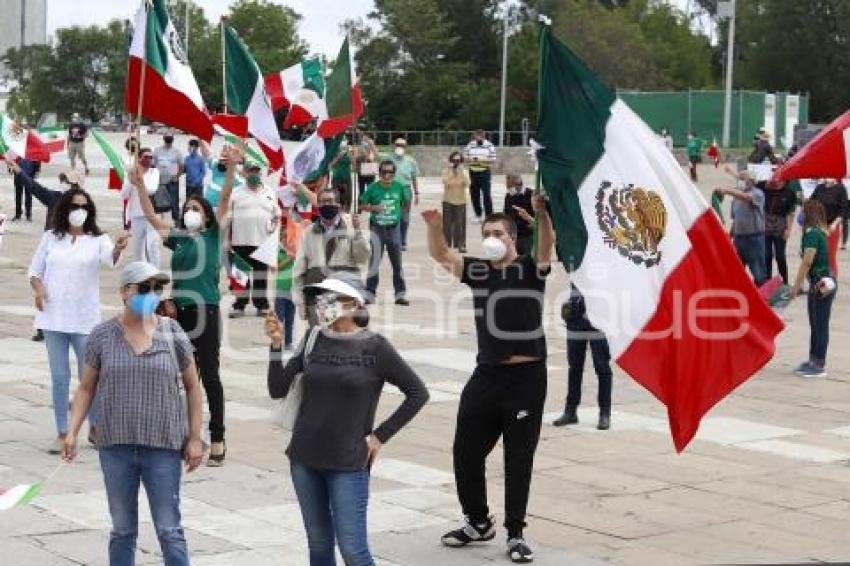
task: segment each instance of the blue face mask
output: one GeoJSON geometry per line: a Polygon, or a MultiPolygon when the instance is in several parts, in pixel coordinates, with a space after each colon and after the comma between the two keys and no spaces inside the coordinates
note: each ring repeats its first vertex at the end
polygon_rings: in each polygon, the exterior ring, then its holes
{"type": "Polygon", "coordinates": [[[136,294],[131,297],[128,303],[129,309],[136,315],[142,318],[147,318],[154,314],[160,302],[160,296],[152,292],[142,294],[136,294]]]}

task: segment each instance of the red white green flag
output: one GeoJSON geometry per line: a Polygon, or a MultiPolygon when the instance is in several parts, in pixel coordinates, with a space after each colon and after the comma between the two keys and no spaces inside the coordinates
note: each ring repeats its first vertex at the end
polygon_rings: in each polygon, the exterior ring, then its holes
{"type": "Polygon", "coordinates": [[[236,114],[245,115],[248,119],[248,130],[255,139],[268,160],[271,170],[279,170],[284,165],[284,153],[271,105],[259,67],[245,45],[231,26],[224,24],[227,95],[228,108],[236,114]]]}
{"type": "Polygon", "coordinates": [[[208,141],[212,138],[213,128],[199,89],[187,60],[179,35],[168,15],[165,0],[144,0],[137,13],[132,41],[130,46],[128,72],[125,93],[125,110],[134,115],[139,112],[139,96],[143,97],[141,111],[143,117],[186,131],[208,141]]]}
{"type": "Polygon", "coordinates": [[[243,258],[238,254],[233,251],[230,255],[230,268],[229,272],[230,290],[243,291],[249,287],[252,269],[251,265],[243,258]]]}
{"type": "Polygon", "coordinates": [[[324,68],[321,60],[316,56],[305,60],[278,73],[267,75],[264,80],[266,88],[274,111],[287,109],[284,128],[307,125],[313,119],[323,120],[328,117],[325,93],[324,68]]]}
{"type": "Polygon", "coordinates": [[[110,165],[108,184],[108,188],[112,190],[119,190],[122,188],[125,175],[125,166],[121,157],[100,131],[96,129],[92,129],[92,135],[98,146],[107,158],[110,165]]]}
{"type": "Polygon", "coordinates": [[[671,433],[677,451],[683,450],[698,431],[700,420],[712,407],[771,360],[775,350],[774,340],[784,325],[760,295],[744,269],[715,214],[655,133],[544,26],[540,39],[540,81],[537,155],[542,185],[549,197],[560,257],[575,284],[584,295],[589,321],[607,336],[611,353],[619,366],[666,405],[671,433]]]}
{"type": "Polygon", "coordinates": [[[38,133],[42,141],[47,147],[51,154],[65,151],[67,142],[68,132],[65,127],[55,126],[42,128],[38,128],[38,133]]]}
{"type": "Polygon", "coordinates": [[[349,41],[347,37],[343,43],[331,73],[327,78],[326,91],[327,118],[319,123],[318,128],[319,135],[324,138],[330,138],[341,134],[349,127],[356,123],[363,113],[364,108],[360,84],[355,75],[355,68],[349,45],[349,41]]]}
{"type": "Polygon", "coordinates": [[[51,157],[51,151],[38,134],[21,126],[5,114],[0,113],[0,152],[12,159],[21,158],[42,162],[49,162],[51,157]]]}

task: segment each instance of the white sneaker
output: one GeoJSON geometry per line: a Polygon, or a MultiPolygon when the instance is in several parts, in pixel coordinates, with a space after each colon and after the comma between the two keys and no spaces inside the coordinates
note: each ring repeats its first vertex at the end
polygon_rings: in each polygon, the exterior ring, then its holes
{"type": "Polygon", "coordinates": [[[477,216],[476,216],[472,218],[471,223],[474,224],[481,224],[482,220],[481,217],[477,216]]]}

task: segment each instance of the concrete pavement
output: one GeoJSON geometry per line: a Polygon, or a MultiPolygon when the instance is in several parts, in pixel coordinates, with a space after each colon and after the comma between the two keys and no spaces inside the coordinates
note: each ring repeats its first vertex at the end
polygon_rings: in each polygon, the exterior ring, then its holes
{"type": "MultiPolygon", "coordinates": [[[[850,384],[846,293],[839,291],[833,314],[828,378],[805,381],[790,372],[807,354],[808,336],[804,301],[795,301],[784,314],[789,328],[779,337],[775,360],[713,410],[685,454],[674,453],[662,405],[616,368],[612,430],[595,431],[595,380],[589,366],[579,426],[562,429],[545,425],[536,459],[527,533],[541,565],[590,564],[697,564],[823,562],[850,562],[850,546],[844,528],[850,516],[850,384]]],[[[475,342],[470,293],[442,276],[428,258],[422,222],[417,218],[411,227],[410,250],[405,256],[412,307],[391,305],[389,271],[383,272],[379,301],[372,311],[373,328],[385,333],[430,386],[433,400],[414,421],[385,447],[373,474],[369,521],[371,547],[382,565],[468,565],[509,563],[504,554],[504,530],[489,545],[453,551],[439,546],[439,535],[453,525],[460,513],[453,490],[451,448],[458,395],[474,364],[475,342]]],[[[251,317],[225,322],[222,374],[227,398],[228,456],[223,469],[203,468],[185,478],[182,509],[194,565],[307,565],[305,539],[283,452],[288,437],[267,422],[271,403],[265,393],[266,355],[261,320],[251,317]]],[[[55,468],[57,459],[44,451],[54,437],[46,354],[43,344],[30,342],[33,309],[25,271],[40,236],[44,210],[37,202],[34,222],[10,224],[0,250],[0,468],[0,489],[42,479],[55,468]]],[[[77,463],[62,469],[30,505],[0,513],[0,539],[6,565],[105,564],[109,519],[95,451],[85,446],[77,463]]],[[[569,279],[559,266],[548,284],[546,323],[550,347],[547,422],[562,408],[566,383],[565,331],[558,317],[559,298],[569,279]]],[[[101,175],[89,181],[104,228],[114,235],[119,229],[120,203],[101,175]]],[[[160,563],[158,547],[142,495],[139,564],[160,563]]],[[[498,446],[488,463],[490,504],[501,521],[503,492],[501,454],[498,446]]],[[[115,313],[119,305],[115,273],[105,272],[101,280],[105,317],[115,313]]],[[[14,198],[9,177],[0,178],[0,207],[11,216],[14,198]]],[[[440,190],[436,179],[424,181],[423,205],[438,203],[440,190]]],[[[389,387],[378,412],[385,416],[401,398],[389,387]]],[[[788,252],[792,273],[798,262],[799,232],[793,233],[788,252]]],[[[721,174],[704,166],[705,191],[724,180],[721,174]]],[[[475,227],[469,226],[470,253],[480,250],[475,227]]],[[[846,253],[841,255],[842,270],[849,269],[846,253]]],[[[500,189],[493,200],[501,205],[500,189]]]]}

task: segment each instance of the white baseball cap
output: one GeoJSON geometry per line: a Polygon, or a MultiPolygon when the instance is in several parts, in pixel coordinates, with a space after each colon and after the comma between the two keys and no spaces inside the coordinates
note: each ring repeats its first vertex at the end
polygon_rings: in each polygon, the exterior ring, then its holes
{"type": "Polygon", "coordinates": [[[365,305],[365,300],[362,291],[362,282],[352,277],[348,277],[343,275],[329,277],[318,283],[306,286],[309,288],[319,291],[327,291],[336,293],[340,295],[354,299],[360,305],[365,305]]]}
{"type": "Polygon", "coordinates": [[[169,283],[171,279],[169,275],[151,264],[143,261],[135,261],[127,264],[123,267],[120,273],[119,279],[122,286],[141,283],[153,279],[165,284],[169,283]]]}

